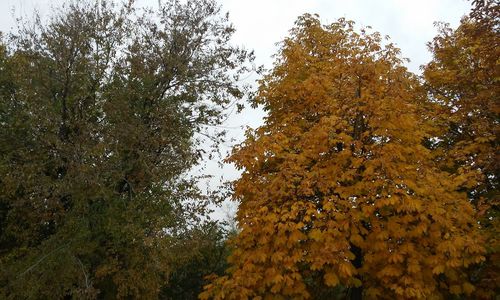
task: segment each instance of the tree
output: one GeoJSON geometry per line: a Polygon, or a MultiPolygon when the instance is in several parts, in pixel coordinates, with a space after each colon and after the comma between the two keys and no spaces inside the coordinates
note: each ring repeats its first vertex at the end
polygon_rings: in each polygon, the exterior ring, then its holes
{"type": "Polygon", "coordinates": [[[498,81],[500,75],[498,66],[499,48],[499,7],[497,1],[475,1],[473,9],[468,17],[463,18],[459,27],[455,31],[445,24],[440,24],[440,32],[429,45],[434,57],[424,68],[424,76],[434,109],[431,115],[441,127],[437,142],[433,146],[437,159],[442,162],[442,168],[454,174],[456,181],[460,183],[457,189],[467,192],[469,199],[476,209],[482,232],[485,236],[488,253],[487,259],[482,265],[471,270],[470,277],[481,287],[474,298],[492,298],[499,292],[500,284],[497,273],[500,266],[498,235],[499,189],[500,160],[499,137],[500,104],[498,100],[500,92],[498,81]]]}
{"type": "Polygon", "coordinates": [[[196,250],[183,237],[201,223],[206,211],[206,198],[196,186],[196,179],[186,174],[200,159],[205,148],[202,144],[204,134],[217,143],[221,137],[206,129],[222,122],[227,107],[243,96],[245,90],[239,86],[238,79],[252,55],[228,43],[234,30],[213,0],[163,1],[159,12],[138,10],[132,4],[116,5],[108,1],[78,2],[60,10],[45,24],[39,19],[20,26],[19,33],[12,35],[0,49],[0,288],[0,299],[117,298],[156,298],[174,270],[178,258],[196,250]]]}
{"type": "Polygon", "coordinates": [[[302,299],[335,294],[335,287],[346,286],[348,298],[358,299],[362,297],[387,299],[434,298],[447,297],[451,294],[470,294],[474,288],[465,275],[464,268],[482,261],[483,249],[474,216],[474,211],[465,194],[458,191],[451,175],[439,169],[430,151],[421,143],[431,129],[428,120],[422,117],[418,106],[425,97],[416,78],[403,67],[398,49],[391,44],[383,45],[380,35],[363,29],[357,33],[352,22],[343,19],[323,27],[316,16],[300,16],[289,37],[283,43],[273,70],[261,82],[254,104],[263,106],[268,114],[264,125],[253,132],[248,132],[246,141],[236,148],[229,160],[244,172],[234,184],[234,197],[240,204],[237,216],[241,231],[235,240],[227,274],[214,280],[201,295],[200,299],[302,299]]]}
{"type": "Polygon", "coordinates": [[[227,258],[230,252],[230,248],[226,242],[232,232],[228,232],[224,225],[216,222],[210,222],[195,228],[182,237],[195,251],[189,251],[184,257],[179,254],[174,270],[169,277],[168,284],[163,287],[160,295],[160,299],[196,300],[208,278],[215,275],[223,275],[227,266],[227,258]]]}

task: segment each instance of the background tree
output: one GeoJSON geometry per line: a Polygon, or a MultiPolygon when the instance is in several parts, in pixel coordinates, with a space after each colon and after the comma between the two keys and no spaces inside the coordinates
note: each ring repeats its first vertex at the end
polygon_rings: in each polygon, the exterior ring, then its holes
{"type": "Polygon", "coordinates": [[[199,294],[203,289],[203,285],[207,283],[206,276],[211,277],[215,275],[223,275],[225,270],[228,266],[227,262],[227,258],[231,250],[227,242],[231,235],[231,233],[225,226],[215,222],[209,222],[195,228],[182,237],[185,244],[189,244],[194,250],[188,252],[184,256],[178,255],[174,270],[169,276],[168,283],[163,287],[160,295],[160,299],[197,300],[199,294]]]}
{"type": "Polygon", "coordinates": [[[470,294],[474,289],[462,270],[472,264],[481,262],[483,250],[474,217],[474,211],[465,194],[458,192],[452,176],[439,169],[430,152],[421,143],[430,130],[417,105],[425,99],[418,82],[402,65],[399,50],[391,44],[383,45],[379,33],[355,32],[352,22],[342,20],[323,27],[316,16],[301,16],[278,54],[274,69],[262,81],[254,104],[263,106],[268,113],[264,125],[254,132],[249,132],[245,142],[237,147],[229,160],[244,172],[234,184],[234,198],[241,203],[237,216],[241,231],[234,242],[227,275],[214,280],[201,295],[201,299],[248,299],[295,299],[329,297],[335,294],[334,288],[340,285],[347,286],[347,297],[358,300],[362,297],[388,299],[435,299],[456,294],[470,294]]]}
{"type": "Polygon", "coordinates": [[[474,297],[479,298],[490,298],[499,293],[500,282],[498,276],[500,265],[498,233],[499,193],[500,156],[499,145],[500,95],[498,58],[500,54],[500,38],[499,31],[500,9],[497,1],[475,1],[470,15],[462,19],[459,27],[455,31],[445,24],[440,24],[440,34],[428,45],[434,56],[432,61],[424,67],[424,78],[434,106],[433,117],[441,126],[441,131],[433,147],[437,157],[442,163],[444,169],[454,174],[459,190],[466,191],[471,202],[476,208],[482,231],[486,238],[486,246],[488,251],[487,260],[480,267],[471,269],[470,276],[481,288],[474,297]]]}
{"type": "Polygon", "coordinates": [[[112,299],[119,298],[156,298],[181,257],[197,249],[185,239],[201,222],[206,210],[206,197],[196,188],[196,179],[185,175],[199,161],[204,150],[201,138],[206,133],[216,143],[221,137],[206,130],[207,126],[217,125],[223,120],[225,108],[243,96],[244,90],[238,87],[238,78],[251,55],[228,44],[233,30],[226,16],[220,15],[218,6],[212,0],[163,1],[160,11],[138,10],[132,4],[116,5],[108,1],[74,3],[57,11],[47,23],[38,20],[21,25],[18,33],[11,36],[0,49],[0,299],[58,299],[63,297],[112,299]]]}

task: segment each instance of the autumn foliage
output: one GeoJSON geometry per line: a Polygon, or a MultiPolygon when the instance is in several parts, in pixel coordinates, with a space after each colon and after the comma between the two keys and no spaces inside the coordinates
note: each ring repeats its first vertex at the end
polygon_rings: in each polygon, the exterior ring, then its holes
{"type": "Polygon", "coordinates": [[[73,1],[55,12],[46,22],[37,16],[33,22],[18,20],[18,31],[0,37],[0,299],[322,299],[492,299],[500,293],[498,228],[500,156],[499,48],[500,8],[497,0],[473,0],[471,13],[462,19],[457,30],[439,23],[439,33],[428,45],[433,57],[418,76],[408,71],[399,50],[384,36],[343,19],[324,26],[317,15],[301,15],[277,52],[274,66],[259,82],[259,87],[249,103],[268,112],[262,127],[247,131],[245,141],[234,148],[229,160],[243,173],[232,185],[232,199],[239,203],[236,226],[230,230],[209,218],[210,205],[227,196],[224,190],[214,197],[202,191],[193,169],[204,162],[210,140],[214,150],[225,141],[221,128],[230,107],[243,108],[239,101],[250,93],[241,76],[249,73],[254,54],[231,44],[234,28],[214,0],[158,0],[158,11],[139,7],[132,1],[83,1],[73,1]]]}
{"type": "Polygon", "coordinates": [[[500,280],[498,273],[500,266],[498,221],[500,198],[498,193],[500,168],[499,125],[500,115],[499,86],[500,70],[498,60],[500,56],[500,7],[493,1],[475,1],[473,9],[469,16],[463,18],[459,27],[455,31],[444,24],[440,24],[440,34],[428,45],[435,58],[424,69],[424,76],[428,90],[435,108],[433,116],[440,130],[440,141],[434,146],[436,159],[442,161],[442,168],[454,174],[459,189],[466,192],[471,202],[475,207],[482,234],[486,239],[487,254],[485,263],[470,270],[470,277],[476,281],[477,291],[473,298],[487,299],[493,298],[500,288],[500,280]]]}
{"type": "Polygon", "coordinates": [[[261,82],[254,104],[263,106],[268,114],[264,125],[253,132],[249,131],[246,139],[228,159],[244,172],[234,184],[234,198],[241,203],[237,217],[242,232],[236,237],[227,275],[214,280],[201,295],[200,299],[327,299],[332,298],[336,287],[347,287],[350,296],[386,299],[438,299],[460,294],[469,295],[475,290],[464,269],[482,261],[484,250],[473,207],[453,176],[441,168],[431,151],[422,141],[433,136],[432,119],[424,116],[420,104],[425,102],[425,93],[416,77],[407,71],[399,55],[398,49],[367,29],[356,31],[353,22],[342,19],[330,25],[321,25],[317,16],[305,15],[300,17],[278,53],[274,68],[261,82]]]}

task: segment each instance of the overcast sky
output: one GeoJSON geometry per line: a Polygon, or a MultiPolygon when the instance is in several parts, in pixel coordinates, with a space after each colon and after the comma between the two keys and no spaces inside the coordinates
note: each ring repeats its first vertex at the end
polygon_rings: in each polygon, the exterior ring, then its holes
{"type": "MultiPolygon", "coordinates": [[[[270,68],[272,64],[272,56],[277,50],[276,43],[282,40],[287,34],[297,17],[305,13],[318,13],[323,23],[332,22],[341,17],[353,20],[358,24],[364,26],[368,25],[383,35],[389,35],[391,39],[402,51],[402,55],[412,61],[407,65],[411,71],[419,73],[419,66],[430,60],[430,54],[427,50],[426,45],[436,34],[436,30],[433,24],[437,21],[447,22],[453,27],[457,26],[462,16],[468,13],[470,6],[470,2],[462,0],[303,0],[220,0],[224,12],[228,11],[236,29],[233,42],[238,45],[255,51],[257,65],[262,65],[266,68],[270,68]]],[[[50,7],[65,2],[64,0],[0,0],[0,31],[7,32],[14,28],[14,17],[25,16],[31,16],[34,10],[38,10],[43,17],[50,13],[50,7]]],[[[232,116],[226,123],[231,137],[241,141],[243,134],[242,126],[258,127],[262,122],[263,113],[258,110],[247,110],[242,114],[232,116]]],[[[228,165],[222,170],[217,169],[217,163],[212,162],[207,165],[207,172],[216,174],[217,178],[210,185],[214,186],[220,176],[224,175],[225,179],[231,179],[236,177],[238,173],[228,165]]],[[[158,7],[158,0],[137,0],[138,4],[154,7],[158,7]]],[[[247,79],[251,82],[255,80],[257,76],[251,76],[247,79]]],[[[229,150],[232,144],[226,144],[223,150],[229,150]]]]}

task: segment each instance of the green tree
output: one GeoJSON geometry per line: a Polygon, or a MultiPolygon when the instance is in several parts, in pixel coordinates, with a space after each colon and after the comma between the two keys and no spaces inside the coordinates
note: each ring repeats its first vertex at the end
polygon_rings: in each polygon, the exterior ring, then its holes
{"type": "Polygon", "coordinates": [[[480,288],[474,296],[476,298],[492,298],[499,292],[500,284],[498,273],[500,266],[498,231],[499,199],[500,150],[499,146],[500,126],[500,109],[499,98],[500,92],[498,58],[500,54],[500,10],[497,1],[475,1],[471,13],[462,19],[459,27],[455,31],[445,24],[440,24],[440,32],[429,45],[434,57],[424,68],[424,76],[434,109],[430,115],[440,126],[439,139],[432,146],[437,159],[442,163],[442,168],[454,174],[456,180],[459,184],[458,189],[467,192],[469,199],[475,207],[486,241],[485,245],[488,251],[487,259],[480,267],[471,269],[470,277],[480,288]]]}
{"type": "Polygon", "coordinates": [[[439,169],[430,150],[423,146],[422,140],[431,133],[430,122],[421,116],[419,104],[426,98],[417,80],[402,64],[398,49],[388,42],[384,47],[381,35],[366,30],[356,31],[352,22],[341,19],[330,25],[322,26],[317,16],[306,15],[299,18],[289,37],[283,43],[273,70],[261,81],[255,104],[262,105],[268,114],[264,125],[248,135],[246,141],[237,147],[229,160],[244,172],[234,184],[234,197],[240,204],[237,217],[242,230],[235,239],[227,274],[214,280],[201,295],[200,299],[296,299],[332,297],[345,286],[348,298],[411,299],[438,299],[456,294],[469,294],[474,290],[463,269],[482,260],[483,249],[472,207],[464,193],[457,192],[456,184],[451,175],[439,169]]]}
{"type": "Polygon", "coordinates": [[[196,186],[196,179],[186,174],[199,161],[204,150],[202,137],[207,136],[217,143],[221,136],[208,129],[222,121],[227,107],[243,96],[245,90],[238,85],[238,79],[252,55],[228,42],[234,30],[213,0],[164,1],[158,11],[136,9],[133,4],[119,5],[106,1],[75,3],[61,9],[45,24],[39,18],[34,22],[21,24],[19,32],[10,36],[0,48],[0,293],[1,299],[116,298],[156,298],[166,283],[179,257],[197,249],[182,237],[199,225],[206,210],[207,199],[196,186]]]}
{"type": "Polygon", "coordinates": [[[198,299],[198,295],[203,289],[203,285],[207,283],[206,279],[217,275],[223,275],[227,266],[227,258],[230,252],[230,248],[227,242],[232,233],[224,227],[228,224],[223,224],[214,222],[210,222],[194,228],[182,237],[185,244],[189,244],[195,250],[188,252],[186,256],[178,255],[174,270],[169,276],[168,284],[162,288],[160,299],[194,300],[198,299]]]}

